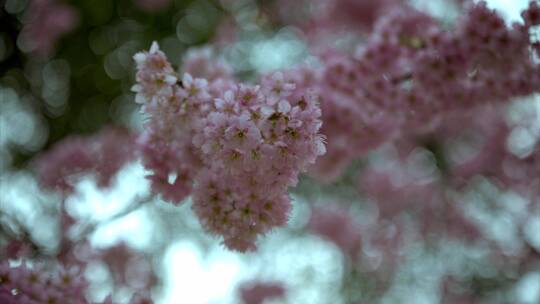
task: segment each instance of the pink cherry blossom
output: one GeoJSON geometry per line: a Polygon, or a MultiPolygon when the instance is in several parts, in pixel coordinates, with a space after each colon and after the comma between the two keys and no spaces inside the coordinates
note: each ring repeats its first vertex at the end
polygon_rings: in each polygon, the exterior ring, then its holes
{"type": "Polygon", "coordinates": [[[225,246],[242,251],[254,250],[257,237],[274,227],[285,225],[290,207],[290,200],[287,194],[288,187],[296,185],[299,173],[305,171],[325,150],[322,136],[318,132],[321,126],[321,114],[316,96],[309,91],[292,93],[297,86],[280,72],[263,76],[259,85],[236,84],[225,73],[210,79],[194,78],[186,72],[180,84],[158,80],[159,86],[156,90],[154,79],[164,79],[172,75],[172,68],[155,43],[150,51],[134,55],[138,68],[138,84],[133,87],[138,96],[142,93],[143,111],[150,116],[139,140],[144,166],[152,171],[150,178],[154,192],[161,193],[163,198],[178,203],[192,192],[194,210],[205,229],[223,237],[225,246]],[[156,59],[161,64],[152,65],[156,59]],[[170,181],[171,176],[176,176],[174,181],[170,181]],[[149,95],[143,92],[154,92],[149,95]]]}
{"type": "Polygon", "coordinates": [[[81,175],[90,174],[94,174],[100,187],[106,187],[110,185],[114,176],[126,163],[134,158],[133,148],[134,146],[134,137],[127,129],[112,127],[103,130],[96,135],[88,137],[77,136],[69,137],[58,143],[50,150],[37,158],[35,161],[37,172],[40,182],[47,188],[59,190],[65,192],[72,192],[74,184],[81,175]]]}

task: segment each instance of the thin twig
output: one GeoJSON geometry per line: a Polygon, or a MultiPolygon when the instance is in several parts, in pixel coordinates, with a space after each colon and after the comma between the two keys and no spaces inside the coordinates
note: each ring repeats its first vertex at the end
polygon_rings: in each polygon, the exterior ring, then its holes
{"type": "Polygon", "coordinates": [[[91,222],[86,225],[78,236],[79,238],[83,238],[89,235],[95,231],[98,226],[110,223],[131,213],[137,210],[151,200],[152,196],[151,193],[147,195],[141,196],[136,197],[128,207],[115,214],[108,218],[104,220],[95,222],[91,222]]]}

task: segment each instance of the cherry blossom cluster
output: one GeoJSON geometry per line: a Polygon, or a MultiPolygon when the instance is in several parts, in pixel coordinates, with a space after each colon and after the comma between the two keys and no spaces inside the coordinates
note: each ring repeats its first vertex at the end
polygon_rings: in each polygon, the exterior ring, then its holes
{"type": "Polygon", "coordinates": [[[390,10],[378,19],[366,43],[360,45],[352,56],[345,51],[327,50],[319,56],[322,68],[310,68],[304,73],[293,72],[303,86],[315,89],[321,97],[321,105],[324,123],[321,132],[328,137],[328,153],[318,161],[312,172],[324,180],[334,180],[352,160],[362,156],[384,143],[402,136],[415,136],[430,134],[442,123],[447,115],[465,115],[479,107],[489,104],[496,106],[505,104],[510,98],[530,95],[540,89],[540,66],[534,59],[530,51],[539,45],[530,38],[529,30],[538,23],[538,4],[533,1],[523,13],[524,24],[514,24],[509,28],[497,12],[488,8],[484,2],[468,5],[465,13],[453,30],[446,30],[431,16],[405,6],[390,10]]]}
{"type": "Polygon", "coordinates": [[[148,53],[140,53],[135,56],[138,70],[137,77],[138,84],[132,88],[136,93],[136,102],[143,104],[143,110],[149,117],[144,131],[138,140],[144,166],[153,172],[148,177],[152,184],[152,190],[156,193],[161,193],[164,199],[178,203],[190,194],[192,181],[202,164],[191,143],[193,132],[190,121],[197,117],[200,108],[211,99],[210,94],[206,91],[207,81],[200,79],[194,79],[187,74],[181,82],[183,87],[176,85],[179,80],[176,73],[165,56],[159,49],[158,44],[153,44],[148,53]]]}
{"type": "Polygon", "coordinates": [[[343,52],[332,50],[321,55],[322,67],[305,66],[283,72],[287,78],[292,80],[305,90],[312,90],[320,97],[323,124],[320,132],[327,137],[327,153],[318,159],[316,163],[310,167],[310,173],[323,181],[331,181],[340,176],[342,172],[353,160],[366,155],[370,151],[392,138],[396,131],[396,124],[387,113],[381,111],[364,99],[354,96],[351,91],[343,90],[341,86],[344,82],[344,77],[352,72],[349,58],[343,52]]]}
{"type": "MultiPolygon", "coordinates": [[[[12,304],[71,303],[89,304],[94,302],[88,301],[87,296],[89,284],[84,275],[87,264],[93,262],[105,263],[110,271],[115,287],[130,288],[134,293],[128,304],[144,304],[153,303],[148,291],[158,282],[152,267],[144,255],[121,243],[108,248],[96,250],[87,243],[82,241],[62,249],[69,258],[65,259],[58,255],[56,261],[51,261],[38,257],[46,257],[46,253],[40,251],[37,247],[33,249],[32,254],[27,254],[20,252],[8,256],[6,260],[0,263],[0,303],[12,304]],[[12,263],[8,259],[15,260],[19,259],[21,263],[12,263]],[[34,260],[29,259],[32,256],[34,260]]],[[[103,304],[113,303],[111,294],[104,300],[103,304]]],[[[31,241],[21,242],[24,246],[32,246],[31,241]]]]}
{"type": "MultiPolygon", "coordinates": [[[[255,249],[255,239],[273,227],[285,224],[291,203],[286,190],[297,183],[298,175],[325,152],[322,136],[318,133],[321,126],[318,98],[309,92],[300,90],[280,73],[271,74],[262,78],[259,85],[238,84],[229,78],[215,78],[210,80],[195,78],[185,72],[181,81],[157,45],[153,44],[150,51],[135,55],[138,69],[137,76],[138,84],[134,86],[137,101],[143,103],[143,111],[150,116],[140,140],[144,166],[152,171],[150,178],[154,190],[168,200],[179,203],[189,194],[193,194],[193,208],[205,229],[223,237],[227,247],[243,251],[255,249]]],[[[207,76],[216,73],[207,71],[200,72],[207,76]]],[[[190,64],[187,69],[195,68],[190,64]]]]}
{"type": "Polygon", "coordinates": [[[88,303],[85,298],[85,292],[88,284],[85,279],[79,268],[74,267],[66,268],[59,266],[52,270],[48,269],[43,265],[35,265],[32,267],[24,263],[16,267],[10,267],[9,263],[7,261],[0,263],[0,299],[2,303],[12,304],[65,303],[84,304],[88,303]]]}
{"type": "Polygon", "coordinates": [[[540,86],[539,65],[534,62],[530,53],[529,26],[516,24],[510,29],[495,11],[488,8],[484,1],[470,6],[454,30],[450,31],[443,30],[430,16],[411,9],[396,11],[387,14],[379,20],[366,46],[359,49],[353,63],[355,67],[345,83],[344,87],[353,90],[360,87],[357,93],[369,97],[370,102],[397,115],[396,119],[412,120],[412,124],[425,120],[430,121],[429,117],[437,117],[439,113],[473,108],[478,105],[494,102],[506,102],[510,97],[525,96],[537,91],[540,86]]]}
{"type": "MultiPolygon", "coordinates": [[[[462,16],[448,24],[408,5],[406,0],[321,0],[313,1],[272,1],[258,6],[277,4],[277,17],[260,10],[256,26],[231,24],[247,19],[224,16],[229,25],[216,30],[223,36],[214,43],[233,43],[238,36],[231,31],[251,30],[275,21],[296,25],[304,32],[298,34],[314,56],[301,65],[255,77],[251,82],[238,82],[231,67],[220,56],[217,48],[208,47],[188,49],[180,67],[174,68],[157,44],[135,55],[137,83],[132,87],[145,119],[140,135],[121,128],[107,128],[93,136],[70,136],[35,160],[37,175],[43,187],[60,191],[64,196],[72,194],[81,176],[92,175],[101,189],[112,185],[117,172],[127,163],[140,157],[154,194],[176,205],[188,200],[203,229],[222,240],[227,248],[243,252],[255,250],[258,238],[276,227],[286,225],[292,204],[288,189],[297,185],[301,174],[307,172],[326,183],[336,181],[355,160],[361,169],[355,176],[348,174],[335,185],[348,187],[364,201],[365,222],[360,222],[352,208],[313,207],[305,229],[334,244],[346,256],[343,283],[367,282],[362,276],[367,273],[377,295],[399,281],[398,267],[405,251],[435,244],[440,239],[464,240],[464,246],[478,246],[496,271],[509,273],[512,281],[538,266],[538,243],[528,240],[524,222],[538,222],[540,192],[540,112],[527,108],[527,114],[508,119],[509,107],[520,102],[515,97],[537,96],[540,91],[540,1],[530,1],[519,23],[509,24],[483,1],[455,0],[463,4],[462,16]],[[502,217],[506,222],[515,221],[515,249],[494,238],[472,210],[485,184],[522,204],[502,217]],[[299,9],[309,3],[310,10],[299,9]]],[[[107,267],[116,291],[102,301],[111,304],[125,292],[135,292],[129,304],[152,303],[150,289],[160,282],[147,256],[122,243],[100,250],[91,247],[88,236],[100,223],[84,223],[67,212],[65,200],[60,204],[58,246],[50,253],[34,243],[32,232],[22,225],[13,231],[1,232],[0,258],[11,260],[0,264],[0,303],[88,303],[88,283],[83,275],[86,265],[94,262],[107,267]],[[82,237],[70,236],[80,230],[82,237]]],[[[21,46],[49,55],[58,39],[77,24],[75,9],[56,0],[31,0],[22,20],[21,46]]],[[[450,303],[486,301],[485,297],[455,273],[442,277],[441,299],[450,303]]],[[[239,285],[242,301],[254,304],[286,296],[286,288],[278,282],[254,281],[239,285]]],[[[133,0],[143,10],[153,13],[173,3],[169,0],[133,0]]],[[[223,7],[232,1],[219,1],[223,7]]],[[[498,211],[490,205],[485,210],[498,211]]]]}

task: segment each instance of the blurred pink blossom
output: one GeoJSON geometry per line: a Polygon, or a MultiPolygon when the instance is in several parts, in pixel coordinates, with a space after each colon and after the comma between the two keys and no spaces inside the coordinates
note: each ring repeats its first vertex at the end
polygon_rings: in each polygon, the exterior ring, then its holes
{"type": "Polygon", "coordinates": [[[240,288],[240,294],[244,304],[263,304],[267,300],[273,300],[283,298],[285,297],[286,291],[284,287],[281,283],[277,282],[250,281],[242,284],[240,288]]]}
{"type": "Polygon", "coordinates": [[[121,128],[111,127],[103,130],[96,135],[88,137],[75,136],[69,137],[57,143],[47,152],[37,157],[35,163],[38,177],[42,185],[50,189],[54,189],[69,193],[73,190],[74,183],[81,175],[90,174],[95,174],[99,187],[108,187],[116,173],[129,161],[134,158],[134,137],[128,130],[121,128]]]}
{"type": "Polygon", "coordinates": [[[22,38],[29,49],[43,56],[48,56],[52,54],[58,41],[66,34],[70,32],[77,26],[79,17],[77,11],[71,6],[61,1],[55,0],[30,0],[24,20],[23,19],[24,26],[21,33],[22,38]]]}
{"type": "Polygon", "coordinates": [[[346,210],[338,209],[322,209],[318,208],[312,210],[311,216],[308,225],[308,229],[312,232],[332,242],[341,249],[343,253],[353,259],[357,258],[362,245],[362,235],[364,227],[358,224],[346,210]]]}

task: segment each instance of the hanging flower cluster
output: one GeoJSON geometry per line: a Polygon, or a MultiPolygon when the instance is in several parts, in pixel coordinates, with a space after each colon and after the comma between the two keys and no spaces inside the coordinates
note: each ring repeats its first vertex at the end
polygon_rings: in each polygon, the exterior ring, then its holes
{"type": "Polygon", "coordinates": [[[254,249],[257,236],[286,223],[290,202],[287,192],[288,187],[297,184],[298,175],[325,152],[323,137],[319,134],[321,113],[317,97],[308,91],[298,91],[295,84],[286,80],[280,72],[263,77],[259,85],[237,84],[229,78],[215,77],[210,81],[185,73],[181,81],[155,42],[149,52],[135,54],[138,69],[137,78],[138,84],[133,88],[137,95],[136,100],[143,104],[143,111],[150,116],[140,140],[140,145],[145,167],[153,172],[149,177],[152,182],[153,190],[174,203],[179,203],[189,194],[193,194],[193,207],[205,229],[215,234],[223,236],[227,247],[242,251],[254,249]]]}
{"type": "Polygon", "coordinates": [[[6,262],[0,263],[0,302],[8,304],[68,303],[80,304],[84,304],[88,303],[85,297],[85,292],[88,284],[79,268],[74,267],[70,268],[66,268],[59,266],[51,271],[42,265],[36,265],[33,267],[23,264],[17,267],[12,267],[6,262]]]}

